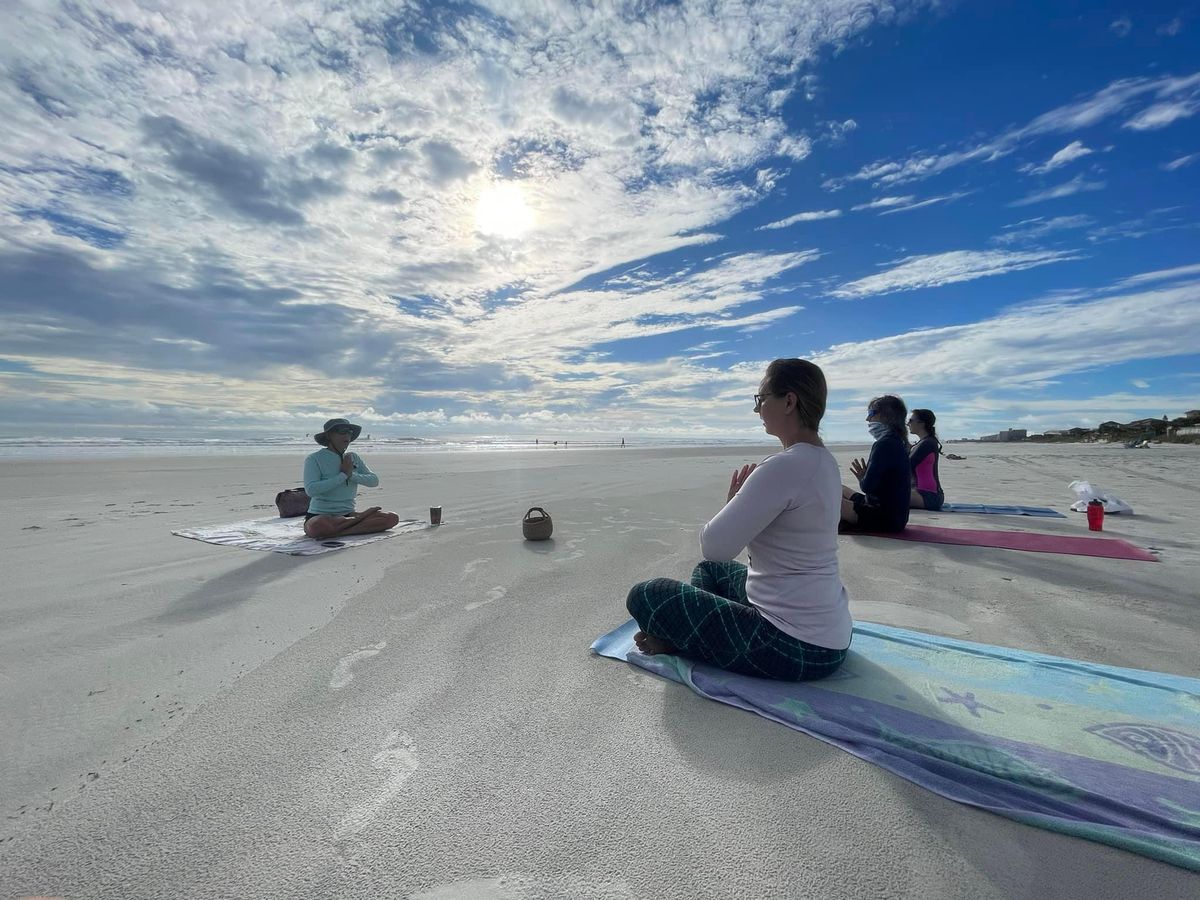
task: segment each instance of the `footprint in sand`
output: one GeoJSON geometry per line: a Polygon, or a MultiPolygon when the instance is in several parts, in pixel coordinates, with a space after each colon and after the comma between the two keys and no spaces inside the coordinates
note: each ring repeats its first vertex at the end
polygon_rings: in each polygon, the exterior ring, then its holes
{"type": "Polygon", "coordinates": [[[471,611],[499,600],[506,596],[507,590],[501,586],[494,586],[488,593],[485,599],[468,604],[463,608],[467,611],[471,611]]]}
{"type": "Polygon", "coordinates": [[[476,569],[481,565],[492,561],[492,558],[480,558],[472,560],[465,564],[462,573],[461,578],[465,579],[467,577],[473,574],[476,569]]]}
{"type": "Polygon", "coordinates": [[[388,778],[373,798],[355,808],[345,815],[334,831],[334,840],[342,840],[361,832],[400,791],[405,783],[418,768],[419,762],[414,752],[414,744],[407,733],[397,730],[389,734],[382,749],[372,757],[372,764],[376,769],[389,773],[388,778]]]}
{"type": "Polygon", "coordinates": [[[555,558],[554,561],[560,563],[571,561],[580,558],[586,553],[577,547],[584,542],[583,538],[574,538],[565,542],[565,546],[569,553],[564,556],[555,558]]]}
{"type": "Polygon", "coordinates": [[[567,875],[557,876],[540,873],[507,872],[491,878],[472,878],[436,885],[409,896],[409,900],[528,900],[535,897],[587,897],[599,900],[631,900],[645,895],[640,891],[635,891],[626,882],[613,880],[593,881],[567,875]]]}
{"type": "Polygon", "coordinates": [[[330,683],[330,687],[335,690],[339,690],[347,685],[353,680],[354,676],[352,669],[359,661],[372,657],[380,653],[388,645],[384,641],[355,651],[341,658],[335,665],[330,683]]]}
{"type": "Polygon", "coordinates": [[[662,678],[634,672],[626,672],[626,678],[636,686],[650,693],[663,693],[666,689],[667,682],[662,678]]]}
{"type": "Polygon", "coordinates": [[[522,895],[506,886],[500,878],[478,878],[437,885],[410,896],[410,900],[522,900],[522,895]]]}

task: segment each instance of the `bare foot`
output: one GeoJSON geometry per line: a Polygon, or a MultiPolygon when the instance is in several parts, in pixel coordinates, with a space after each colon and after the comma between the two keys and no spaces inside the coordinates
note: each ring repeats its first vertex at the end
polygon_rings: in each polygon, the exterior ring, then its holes
{"type": "Polygon", "coordinates": [[[678,651],[674,646],[662,640],[647,634],[643,631],[639,630],[634,637],[635,643],[639,651],[647,655],[668,654],[675,655],[678,651]]]}

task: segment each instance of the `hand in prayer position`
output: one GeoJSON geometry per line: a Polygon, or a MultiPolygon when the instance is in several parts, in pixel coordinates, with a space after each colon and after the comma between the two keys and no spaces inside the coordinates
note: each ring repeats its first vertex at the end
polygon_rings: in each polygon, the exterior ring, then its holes
{"type": "Polygon", "coordinates": [[[731,501],[736,495],[749,476],[757,466],[757,464],[749,464],[744,466],[739,470],[734,470],[731,480],[727,496],[727,502],[731,501]]]}

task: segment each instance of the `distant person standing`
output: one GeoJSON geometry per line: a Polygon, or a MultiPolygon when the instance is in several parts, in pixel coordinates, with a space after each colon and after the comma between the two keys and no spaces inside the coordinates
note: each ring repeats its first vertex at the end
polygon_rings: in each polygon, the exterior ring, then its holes
{"type": "Polygon", "coordinates": [[[917,440],[909,455],[912,483],[910,502],[912,508],[934,511],[942,509],[945,498],[939,475],[938,459],[943,449],[935,430],[936,416],[930,409],[913,409],[907,423],[909,430],[917,440]]]}
{"type": "Polygon", "coordinates": [[[900,532],[907,526],[910,504],[911,471],[909,463],[906,420],[907,409],[902,399],[893,395],[884,395],[869,401],[866,420],[868,428],[875,440],[867,460],[855,459],[849,467],[859,483],[859,492],[843,485],[842,524],[844,530],[887,532],[900,532]]]}
{"type": "Polygon", "coordinates": [[[322,431],[313,437],[324,448],[306,457],[304,468],[304,487],[310,498],[309,510],[306,514],[304,530],[309,537],[320,540],[349,535],[377,533],[396,527],[400,518],[392,512],[383,512],[380,507],[372,507],[360,513],[355,513],[355,498],[359,486],[377,487],[380,478],[369,469],[358,455],[348,450],[349,444],[359,436],[362,427],[342,418],[335,418],[326,422],[322,431]]]}

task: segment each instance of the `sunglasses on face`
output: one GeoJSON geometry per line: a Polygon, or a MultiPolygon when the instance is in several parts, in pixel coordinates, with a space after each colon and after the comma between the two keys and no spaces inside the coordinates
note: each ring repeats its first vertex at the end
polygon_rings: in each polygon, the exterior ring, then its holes
{"type": "Polygon", "coordinates": [[[867,420],[871,420],[873,418],[878,414],[876,409],[869,409],[866,418],[867,420]]]}
{"type": "Polygon", "coordinates": [[[337,426],[331,429],[330,428],[330,433],[345,435],[352,434],[355,430],[349,426],[337,426]]]}

